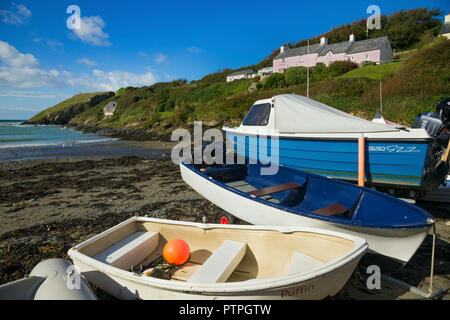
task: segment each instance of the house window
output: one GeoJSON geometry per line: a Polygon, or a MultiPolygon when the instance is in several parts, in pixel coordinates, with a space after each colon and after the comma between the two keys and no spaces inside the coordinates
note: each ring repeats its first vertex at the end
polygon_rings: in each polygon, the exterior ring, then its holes
{"type": "Polygon", "coordinates": [[[282,58],[282,64],[285,64],[285,58],[282,58]]]}
{"type": "Polygon", "coordinates": [[[367,54],[365,54],[365,61],[369,61],[369,55],[367,54]]]}
{"type": "Polygon", "coordinates": [[[304,61],[303,56],[300,56],[299,59],[300,62],[303,62],[304,61]]]}
{"type": "Polygon", "coordinates": [[[330,50],[327,54],[327,58],[330,59],[332,54],[332,53],[330,50]]]}

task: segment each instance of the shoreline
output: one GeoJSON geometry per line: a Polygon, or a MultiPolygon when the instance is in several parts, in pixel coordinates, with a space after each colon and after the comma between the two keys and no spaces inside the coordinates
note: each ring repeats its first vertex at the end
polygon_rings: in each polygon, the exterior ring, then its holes
{"type": "Polygon", "coordinates": [[[113,140],[78,143],[58,143],[50,145],[22,146],[1,147],[0,164],[10,162],[45,159],[49,160],[56,159],[88,159],[117,158],[125,156],[137,156],[143,158],[170,158],[171,150],[178,142],[152,141],[131,141],[120,139],[113,140]]]}

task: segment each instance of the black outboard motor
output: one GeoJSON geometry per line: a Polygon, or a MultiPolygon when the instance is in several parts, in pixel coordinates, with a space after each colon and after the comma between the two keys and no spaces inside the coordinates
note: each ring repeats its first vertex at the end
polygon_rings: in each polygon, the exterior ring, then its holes
{"type": "Polygon", "coordinates": [[[418,115],[415,119],[413,123],[412,128],[424,128],[430,136],[435,137],[438,141],[441,146],[447,147],[449,141],[450,133],[450,98],[446,98],[439,102],[436,108],[436,112],[428,111],[418,115]]]}
{"type": "Polygon", "coordinates": [[[436,108],[436,112],[442,120],[447,129],[450,130],[449,125],[450,127],[450,97],[446,97],[448,98],[445,98],[439,102],[436,108]]]}

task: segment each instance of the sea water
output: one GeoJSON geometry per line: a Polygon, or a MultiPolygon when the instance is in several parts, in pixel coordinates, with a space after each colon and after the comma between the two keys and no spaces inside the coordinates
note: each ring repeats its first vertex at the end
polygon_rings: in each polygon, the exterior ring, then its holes
{"type": "Polygon", "coordinates": [[[21,125],[23,121],[0,120],[0,163],[12,161],[44,159],[91,158],[116,158],[126,156],[135,156],[143,158],[160,158],[170,154],[170,150],[160,149],[153,149],[130,145],[129,141],[87,133],[83,133],[63,126],[49,125],[33,126],[35,125],[21,125]]]}
{"type": "Polygon", "coordinates": [[[103,154],[105,151],[100,151],[93,146],[97,145],[103,145],[115,142],[117,138],[104,137],[90,133],[83,133],[63,126],[51,125],[43,125],[39,126],[31,125],[22,125],[23,120],[0,120],[0,162],[9,161],[30,159],[53,158],[65,158],[82,157],[88,154],[95,156],[103,154]]]}
{"type": "Polygon", "coordinates": [[[20,125],[24,121],[0,120],[0,149],[2,148],[40,146],[58,145],[63,146],[68,146],[79,143],[87,143],[107,141],[112,139],[107,137],[103,137],[93,134],[80,132],[63,126],[49,125],[40,126],[28,125],[20,125]]]}

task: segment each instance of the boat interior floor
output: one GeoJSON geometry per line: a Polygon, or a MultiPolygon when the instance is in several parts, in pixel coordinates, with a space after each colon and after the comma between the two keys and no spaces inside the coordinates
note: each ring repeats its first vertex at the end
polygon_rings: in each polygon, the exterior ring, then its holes
{"type": "MultiPolygon", "coordinates": [[[[226,183],[229,186],[246,193],[253,197],[257,197],[274,203],[281,204],[280,200],[272,197],[272,195],[278,193],[289,190],[302,188],[304,186],[294,182],[290,182],[259,189],[256,188],[244,180],[235,181],[226,183]]],[[[327,216],[346,216],[349,212],[349,208],[338,203],[334,203],[312,211],[311,212],[315,214],[327,216]]]]}

